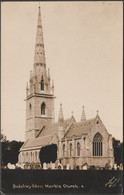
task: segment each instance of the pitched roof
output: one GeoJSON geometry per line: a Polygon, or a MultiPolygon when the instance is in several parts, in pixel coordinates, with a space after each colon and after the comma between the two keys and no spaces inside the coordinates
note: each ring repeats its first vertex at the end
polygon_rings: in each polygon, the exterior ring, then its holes
{"type": "Polygon", "coordinates": [[[76,136],[81,136],[83,134],[87,134],[88,132],[91,128],[94,123],[94,122],[96,118],[95,118],[88,120],[84,122],[82,121],[78,123],[73,123],[70,127],[66,134],[65,133],[65,137],[69,137],[67,138],[71,137],[76,136]]]}
{"type": "Polygon", "coordinates": [[[41,147],[45,145],[48,145],[51,141],[53,135],[48,135],[50,136],[46,136],[35,138],[36,139],[27,140],[23,146],[22,145],[21,149],[24,149],[36,147],[41,147]]]}
{"type": "MultiPolygon", "coordinates": [[[[29,140],[26,141],[23,145],[20,150],[31,148],[37,147],[41,147],[45,145],[51,144],[52,142],[56,142],[56,137],[59,125],[59,123],[54,123],[46,126],[42,126],[40,133],[39,131],[38,133],[36,137],[36,138],[29,140]],[[53,140],[55,141],[52,141],[53,140]]],[[[69,126],[68,125],[72,123],[72,121],[76,120],[75,119],[71,117],[72,118],[64,120],[63,125],[63,126],[65,129],[69,126]]]]}
{"type": "Polygon", "coordinates": [[[38,137],[42,137],[51,135],[57,132],[58,128],[58,123],[53,123],[55,124],[49,124],[51,125],[44,126],[43,130],[41,130],[41,131],[38,136],[38,137]]]}
{"type": "MultiPolygon", "coordinates": [[[[58,121],[57,123],[55,123],[45,126],[38,135],[37,137],[39,137],[54,134],[52,133],[57,133],[59,125],[58,121]]],[[[72,118],[67,119],[63,121],[63,126],[65,130],[68,126],[69,125],[74,121],[75,121],[75,119],[71,117],[72,118]]]]}

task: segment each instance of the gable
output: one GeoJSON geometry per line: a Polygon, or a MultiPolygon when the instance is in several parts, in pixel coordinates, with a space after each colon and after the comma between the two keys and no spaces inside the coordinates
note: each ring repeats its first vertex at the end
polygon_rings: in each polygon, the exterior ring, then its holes
{"type": "MultiPolygon", "coordinates": [[[[56,123],[52,123],[46,126],[44,126],[42,127],[40,132],[38,133],[36,137],[49,136],[47,135],[57,134],[58,133],[59,123],[58,122],[56,123]]],[[[73,116],[72,117],[63,121],[63,128],[65,129],[65,133],[67,131],[71,123],[72,124],[74,121],[75,123],[75,120],[73,116]]]]}
{"type": "Polygon", "coordinates": [[[100,133],[101,135],[102,137],[103,135],[103,139],[108,139],[109,138],[109,134],[100,117],[97,115],[94,121],[94,123],[88,133],[90,135],[88,135],[90,140],[92,140],[95,135],[95,134],[100,133]]]}
{"type": "Polygon", "coordinates": [[[88,133],[94,123],[95,119],[89,119],[91,120],[83,121],[82,121],[78,123],[73,123],[70,127],[65,135],[65,137],[82,136],[80,135],[87,134],[88,133]]]}

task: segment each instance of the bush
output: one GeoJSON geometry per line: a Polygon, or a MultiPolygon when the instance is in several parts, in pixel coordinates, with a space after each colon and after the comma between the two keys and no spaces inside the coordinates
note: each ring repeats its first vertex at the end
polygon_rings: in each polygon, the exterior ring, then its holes
{"type": "Polygon", "coordinates": [[[52,162],[53,163],[56,161],[57,157],[57,145],[56,144],[52,144],[41,148],[39,155],[40,160],[42,167],[43,165],[44,162],[48,163],[52,162]]]}

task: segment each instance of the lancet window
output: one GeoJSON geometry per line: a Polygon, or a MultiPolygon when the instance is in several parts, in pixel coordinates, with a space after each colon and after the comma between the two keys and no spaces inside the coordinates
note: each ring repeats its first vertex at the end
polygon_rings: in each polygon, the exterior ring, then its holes
{"type": "Polygon", "coordinates": [[[44,90],[44,80],[42,75],[41,82],[41,90],[44,90]]]}
{"type": "Polygon", "coordinates": [[[72,155],[72,143],[70,143],[70,158],[72,155]]]}
{"type": "Polygon", "coordinates": [[[80,156],[80,143],[78,141],[77,146],[77,156],[80,156]]]}
{"type": "Polygon", "coordinates": [[[63,157],[65,157],[65,144],[63,144],[63,157]]]}
{"type": "Polygon", "coordinates": [[[45,115],[45,106],[46,108],[44,101],[41,106],[41,115],[45,115]]]}

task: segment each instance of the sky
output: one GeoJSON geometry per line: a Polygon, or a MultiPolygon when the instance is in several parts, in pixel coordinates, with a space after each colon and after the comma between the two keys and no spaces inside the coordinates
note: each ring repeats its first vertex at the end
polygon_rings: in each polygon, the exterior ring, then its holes
{"type": "MultiPolygon", "coordinates": [[[[63,2],[41,2],[41,11],[44,41],[47,68],[50,68],[51,79],[54,79],[55,91],[55,119],[57,122],[60,103],[62,103],[64,117],[65,119],[71,117],[73,110],[73,114],[77,122],[81,120],[82,107],[84,104],[86,117],[88,119],[96,117],[97,110],[99,110],[99,115],[106,128],[110,134],[117,139],[122,140],[122,71],[123,57],[122,53],[123,33],[123,2],[112,1],[108,2],[103,1],[95,2],[90,1],[88,2],[67,2],[63,2]]],[[[35,44],[39,2],[2,2],[1,9],[1,95],[1,104],[2,122],[1,127],[8,140],[25,141],[26,111],[26,104],[25,100],[26,94],[26,82],[29,81],[29,72],[33,69],[35,44]]]]}

